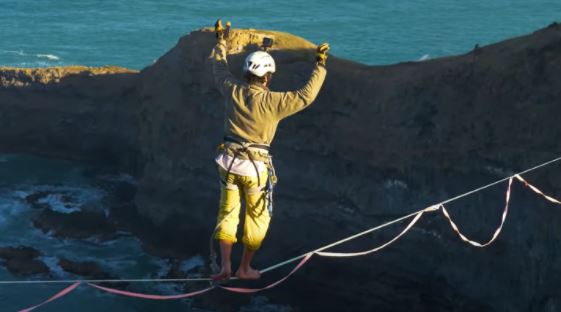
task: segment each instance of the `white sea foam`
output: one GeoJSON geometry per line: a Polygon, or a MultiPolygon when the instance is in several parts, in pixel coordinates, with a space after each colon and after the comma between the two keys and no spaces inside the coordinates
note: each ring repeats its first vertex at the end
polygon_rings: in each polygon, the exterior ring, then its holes
{"type": "Polygon", "coordinates": [[[12,193],[15,198],[20,199],[24,199],[32,193],[28,191],[18,190],[16,190],[12,193]]]}
{"type": "Polygon", "coordinates": [[[39,58],[44,58],[55,61],[60,60],[60,57],[57,56],[52,54],[37,54],[36,56],[39,58]]]}
{"type": "Polygon", "coordinates": [[[24,210],[21,204],[12,200],[9,200],[5,201],[4,199],[0,198],[0,224],[4,224],[10,220],[17,214],[22,213],[20,212],[24,210]]]}
{"type": "Polygon", "coordinates": [[[58,264],[58,259],[57,257],[47,256],[39,257],[39,259],[45,263],[49,268],[51,273],[54,277],[61,278],[67,277],[69,276],[58,264]]]}
{"type": "Polygon", "coordinates": [[[56,55],[52,54],[41,53],[33,55],[25,52],[21,50],[2,50],[1,52],[0,50],[0,54],[15,54],[21,56],[29,56],[38,58],[42,59],[46,59],[52,61],[59,61],[60,57],[56,55]]]}
{"type": "Polygon", "coordinates": [[[1,51],[0,52],[2,54],[16,54],[22,56],[26,56],[29,55],[20,50],[19,51],[11,50],[3,50],[1,51]]]}
{"type": "Polygon", "coordinates": [[[51,63],[44,61],[37,61],[33,62],[22,62],[14,64],[15,67],[27,68],[46,67],[52,66],[52,63],[51,63]]]}
{"type": "Polygon", "coordinates": [[[48,204],[50,208],[54,211],[64,213],[70,213],[75,212],[80,210],[80,208],[75,206],[71,206],[69,203],[65,203],[62,198],[64,197],[64,194],[48,194],[48,195],[39,199],[38,202],[44,204],[48,204]]]}
{"type": "Polygon", "coordinates": [[[70,213],[80,211],[83,206],[88,206],[89,209],[99,209],[107,214],[106,208],[100,205],[106,194],[103,190],[86,186],[82,187],[66,186],[40,185],[29,186],[29,190],[17,190],[17,198],[24,199],[30,194],[41,192],[47,192],[45,196],[38,199],[37,202],[42,204],[46,204],[54,211],[62,213],[70,213]]]}
{"type": "Polygon", "coordinates": [[[167,274],[170,271],[171,265],[169,261],[164,259],[154,259],[153,262],[153,264],[157,266],[158,268],[157,272],[155,273],[157,278],[161,278],[167,274]]]}
{"type": "Polygon", "coordinates": [[[428,54],[426,54],[422,56],[419,60],[420,61],[425,61],[430,59],[430,55],[428,54]]]}

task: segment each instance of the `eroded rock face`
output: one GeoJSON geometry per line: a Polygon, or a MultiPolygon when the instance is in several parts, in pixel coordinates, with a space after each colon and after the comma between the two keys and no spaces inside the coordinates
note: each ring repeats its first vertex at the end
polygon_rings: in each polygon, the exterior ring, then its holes
{"type": "Polygon", "coordinates": [[[136,71],[125,68],[112,66],[96,67],[73,66],[69,67],[37,68],[18,68],[0,67],[0,84],[4,87],[22,87],[40,84],[55,84],[59,83],[64,79],[70,76],[75,76],[90,77],[98,75],[105,75],[127,73],[136,73],[136,71]]]}
{"type": "Polygon", "coordinates": [[[137,125],[132,112],[137,102],[136,89],[136,73],[125,69],[108,67],[104,68],[67,67],[44,69],[18,69],[6,68],[0,69],[0,123],[3,129],[0,133],[0,150],[4,152],[19,152],[75,159],[95,159],[110,163],[119,163],[134,171],[137,157],[137,125]]]}
{"type": "MultiPolygon", "coordinates": [[[[272,148],[280,181],[276,190],[275,215],[269,234],[256,263],[260,268],[450,197],[561,154],[558,118],[561,114],[561,26],[554,24],[530,35],[475,49],[465,55],[385,66],[367,66],[332,57],[328,60],[328,77],[317,101],[307,110],[282,122],[272,148]]],[[[0,89],[0,151],[31,152],[71,158],[91,159],[116,164],[140,178],[135,203],[143,221],[127,227],[151,231],[144,236],[154,251],[185,258],[202,252],[213,227],[218,199],[218,183],[213,153],[222,136],[222,99],[214,87],[208,57],[215,40],[211,32],[204,30],[191,33],[153,65],[138,73],[119,73],[104,75],[68,75],[47,84],[25,78],[20,85],[12,79],[0,89]]],[[[308,311],[315,301],[333,309],[418,311],[545,310],[561,305],[561,297],[554,291],[559,273],[559,231],[561,219],[557,211],[516,185],[513,206],[501,240],[486,250],[473,250],[460,243],[440,216],[429,216],[404,240],[380,255],[352,260],[315,259],[287,287],[268,292],[273,301],[308,311]]],[[[243,58],[266,35],[275,37],[276,46],[272,53],[278,64],[272,90],[296,89],[305,82],[313,64],[313,44],[283,33],[234,30],[229,61],[233,73],[239,76],[243,58]]],[[[504,187],[456,203],[451,210],[463,229],[483,241],[498,223],[504,199],[504,187]]],[[[561,194],[561,171],[553,169],[528,176],[552,194],[561,194]]],[[[364,239],[344,248],[360,250],[391,237],[391,230],[374,239],[364,239]]],[[[210,294],[206,301],[230,299],[230,295],[210,294]]]]}

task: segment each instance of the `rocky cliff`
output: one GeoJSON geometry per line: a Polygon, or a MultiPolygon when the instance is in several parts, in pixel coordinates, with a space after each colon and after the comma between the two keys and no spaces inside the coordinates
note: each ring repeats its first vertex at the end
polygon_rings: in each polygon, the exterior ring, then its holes
{"type": "MultiPolygon", "coordinates": [[[[559,117],[561,113],[561,26],[555,23],[532,34],[483,47],[458,56],[386,66],[368,66],[333,57],[328,60],[328,77],[318,99],[309,109],[281,123],[272,148],[280,181],[276,193],[275,217],[268,237],[256,263],[263,267],[443,199],[561,154],[559,117]]],[[[208,56],[215,40],[211,32],[205,28],[181,38],[176,46],[152,65],[137,73],[115,68],[89,69],[0,70],[0,151],[34,153],[110,163],[139,177],[135,201],[137,212],[152,223],[150,233],[141,234],[153,249],[171,256],[185,256],[207,251],[207,239],[215,218],[218,190],[213,154],[222,136],[223,101],[213,84],[208,56]]],[[[501,239],[489,249],[475,250],[459,242],[439,215],[428,217],[408,237],[382,254],[351,260],[316,259],[284,287],[267,293],[275,300],[309,311],[317,300],[334,309],[417,311],[507,311],[514,310],[557,311],[561,305],[561,293],[557,292],[556,277],[560,272],[560,212],[517,186],[512,211],[501,239]]],[[[229,60],[232,72],[239,75],[243,58],[261,42],[263,36],[275,37],[274,55],[278,68],[272,83],[272,90],[294,89],[304,84],[313,65],[313,43],[285,33],[237,29],[232,32],[229,60]]],[[[498,223],[504,199],[504,187],[498,187],[450,206],[461,227],[480,240],[486,238],[498,223]]],[[[527,176],[551,193],[561,195],[561,168],[555,167],[527,176]]],[[[397,228],[349,245],[346,249],[365,249],[394,234],[397,228]]],[[[216,294],[203,300],[202,304],[241,300],[216,294]]]]}

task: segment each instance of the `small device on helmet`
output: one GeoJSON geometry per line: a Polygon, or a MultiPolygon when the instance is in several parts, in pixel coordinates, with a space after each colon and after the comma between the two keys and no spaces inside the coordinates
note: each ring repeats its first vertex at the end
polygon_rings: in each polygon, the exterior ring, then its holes
{"type": "Polygon", "coordinates": [[[268,37],[264,37],[263,39],[262,46],[263,51],[266,51],[273,46],[274,41],[273,38],[268,37]]]}

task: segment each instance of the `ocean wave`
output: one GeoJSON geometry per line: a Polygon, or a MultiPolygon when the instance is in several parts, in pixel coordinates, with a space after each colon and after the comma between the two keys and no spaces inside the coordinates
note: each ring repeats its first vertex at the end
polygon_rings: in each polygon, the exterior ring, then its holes
{"type": "Polygon", "coordinates": [[[3,50],[1,51],[0,52],[2,54],[16,54],[22,56],[26,56],[29,55],[20,50],[19,51],[11,50],[3,50]]]}
{"type": "Polygon", "coordinates": [[[24,210],[24,207],[20,204],[16,202],[9,200],[6,201],[2,198],[0,198],[0,224],[6,224],[8,221],[13,219],[13,217],[24,210]]]}
{"type": "Polygon", "coordinates": [[[18,68],[30,68],[49,67],[54,65],[45,61],[37,61],[35,62],[24,62],[12,63],[9,65],[18,68]]]}
{"type": "Polygon", "coordinates": [[[32,193],[30,191],[16,190],[12,192],[13,197],[19,199],[24,199],[32,193]]]}
{"type": "Polygon", "coordinates": [[[58,264],[59,259],[57,257],[49,256],[43,256],[38,258],[46,264],[49,268],[51,275],[58,278],[64,278],[69,277],[69,273],[68,275],[58,264]]]}
{"type": "Polygon", "coordinates": [[[14,55],[9,58],[13,59],[10,65],[11,66],[28,68],[26,67],[47,67],[55,65],[62,65],[63,63],[60,56],[50,53],[28,53],[22,50],[0,50],[0,55],[14,55]]]}
{"type": "Polygon", "coordinates": [[[153,260],[153,265],[154,265],[158,268],[155,274],[156,279],[157,278],[161,278],[167,275],[171,268],[171,264],[169,260],[165,259],[161,259],[159,258],[153,260]]]}
{"type": "MultiPolygon", "coordinates": [[[[197,255],[186,260],[181,261],[179,265],[179,271],[183,273],[187,273],[195,268],[200,267],[205,265],[205,261],[201,255],[197,255]]],[[[171,271],[172,264],[169,260],[165,259],[157,259],[153,262],[158,268],[156,273],[156,277],[161,278],[167,275],[171,271]]]]}
{"type": "Polygon", "coordinates": [[[50,60],[54,60],[56,61],[60,60],[60,57],[57,56],[52,54],[36,54],[36,57],[41,58],[45,58],[50,60]]]}
{"type": "Polygon", "coordinates": [[[425,61],[430,59],[430,55],[429,54],[425,54],[418,60],[421,61],[425,61]]]}
{"type": "Polygon", "coordinates": [[[108,214],[108,208],[101,204],[106,194],[102,189],[86,186],[81,187],[71,186],[37,185],[27,187],[29,189],[21,188],[13,192],[12,196],[23,200],[27,198],[27,196],[39,193],[45,193],[44,195],[37,199],[37,203],[48,205],[51,210],[62,213],[70,213],[80,211],[86,208],[90,210],[98,210],[108,214]]]}
{"type": "Polygon", "coordinates": [[[64,194],[49,194],[44,197],[40,198],[37,202],[43,204],[47,204],[51,210],[62,213],[70,213],[80,211],[80,208],[72,205],[71,206],[67,199],[63,199],[68,195],[64,194]]]}

